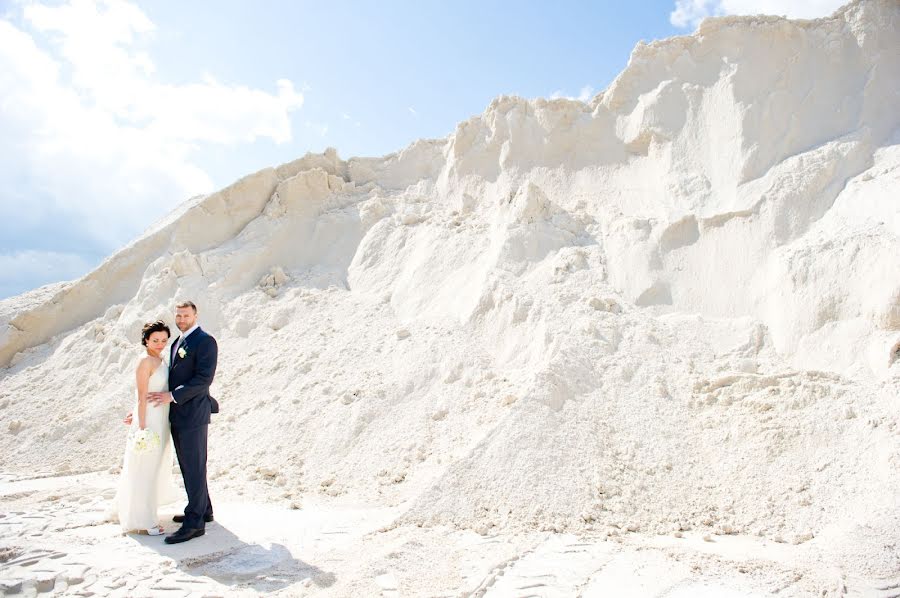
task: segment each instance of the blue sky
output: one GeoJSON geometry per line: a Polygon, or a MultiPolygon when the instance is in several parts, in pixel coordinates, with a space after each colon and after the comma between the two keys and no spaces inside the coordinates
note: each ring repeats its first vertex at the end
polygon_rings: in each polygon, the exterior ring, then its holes
{"type": "Polygon", "coordinates": [[[343,158],[391,153],[419,138],[448,136],[458,122],[481,112],[497,95],[514,94],[530,98],[557,95],[586,98],[605,88],[625,65],[635,43],[687,33],[706,15],[767,13],[801,17],[828,16],[841,2],[832,0],[646,0],[638,2],[387,1],[351,2],[196,0],[191,2],[106,0],[0,1],[0,299],[47,283],[80,277],[189,196],[215,190],[248,173],[334,146],[343,158]]]}

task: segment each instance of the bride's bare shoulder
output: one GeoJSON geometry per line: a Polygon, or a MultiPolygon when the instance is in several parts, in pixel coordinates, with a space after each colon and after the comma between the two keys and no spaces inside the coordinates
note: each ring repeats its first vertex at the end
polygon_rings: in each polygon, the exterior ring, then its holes
{"type": "Polygon", "coordinates": [[[147,355],[141,358],[138,363],[136,369],[139,372],[150,372],[156,369],[161,363],[161,359],[147,355]]]}

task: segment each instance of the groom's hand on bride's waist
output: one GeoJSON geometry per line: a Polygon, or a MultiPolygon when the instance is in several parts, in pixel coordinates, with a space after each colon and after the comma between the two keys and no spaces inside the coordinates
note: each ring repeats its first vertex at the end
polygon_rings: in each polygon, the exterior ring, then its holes
{"type": "Polygon", "coordinates": [[[157,406],[165,405],[174,401],[171,392],[149,392],[148,395],[148,400],[152,405],[157,406]]]}

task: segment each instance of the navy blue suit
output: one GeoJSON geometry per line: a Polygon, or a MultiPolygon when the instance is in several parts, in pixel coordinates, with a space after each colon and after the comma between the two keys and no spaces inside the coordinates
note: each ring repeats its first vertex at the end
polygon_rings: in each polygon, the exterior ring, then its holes
{"type": "Polygon", "coordinates": [[[183,527],[194,529],[205,529],[204,516],[212,516],[212,508],[207,485],[207,436],[210,413],[218,413],[218,405],[208,392],[213,380],[217,363],[217,344],[214,338],[198,327],[181,343],[178,352],[174,351],[178,339],[172,344],[168,382],[174,401],[170,406],[169,417],[171,432],[188,499],[183,527]]]}

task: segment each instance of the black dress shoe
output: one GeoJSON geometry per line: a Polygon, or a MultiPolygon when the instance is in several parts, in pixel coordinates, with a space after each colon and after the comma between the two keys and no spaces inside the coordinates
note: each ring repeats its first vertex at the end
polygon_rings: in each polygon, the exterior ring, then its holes
{"type": "MultiPolygon", "coordinates": [[[[177,523],[183,523],[185,519],[185,515],[173,515],[173,521],[177,523]]],[[[214,521],[213,515],[208,515],[204,517],[204,521],[207,523],[214,521]]]]}
{"type": "Polygon", "coordinates": [[[198,528],[194,529],[186,528],[182,527],[174,533],[166,537],[164,541],[167,544],[174,544],[184,542],[199,536],[203,536],[205,533],[205,529],[198,528]]]}

